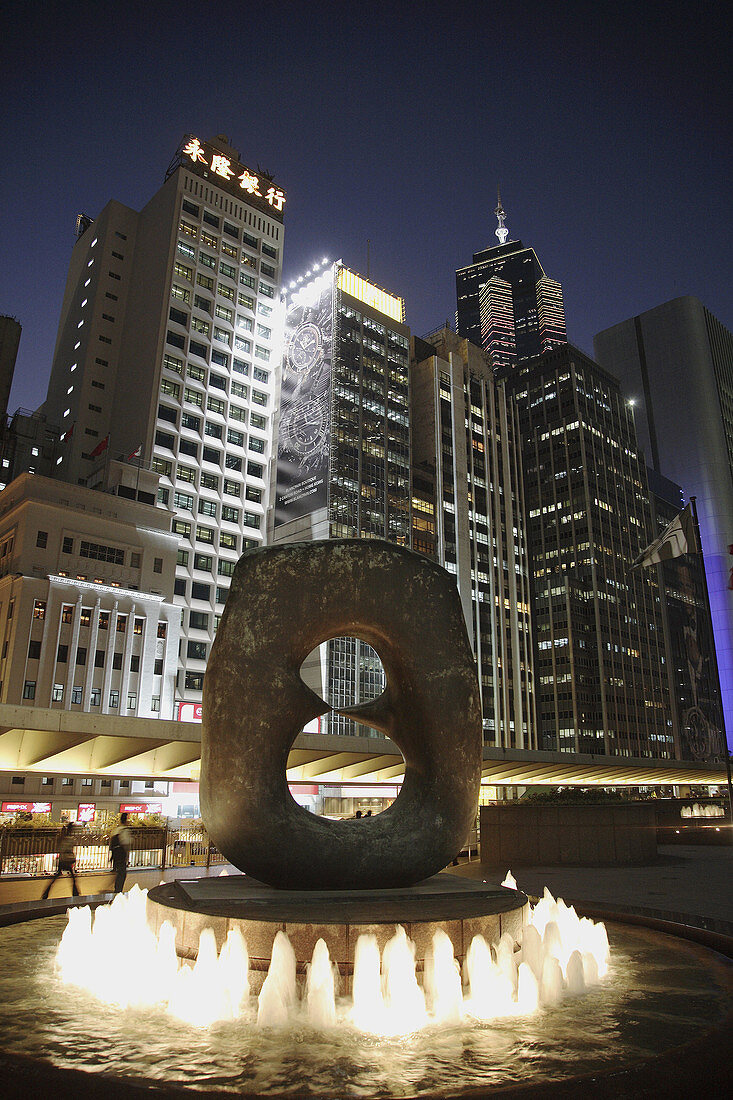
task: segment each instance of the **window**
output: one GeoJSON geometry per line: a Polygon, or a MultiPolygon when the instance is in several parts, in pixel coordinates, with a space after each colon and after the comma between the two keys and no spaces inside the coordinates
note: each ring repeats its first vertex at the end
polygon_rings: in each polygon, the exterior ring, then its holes
{"type": "MultiPolygon", "coordinates": [[[[81,704],[82,700],[83,690],[81,686],[74,686],[71,690],[71,704],[81,704]]],[[[82,779],[82,786],[86,782],[82,779]]],[[[87,781],[90,783],[92,781],[87,781]]]]}
{"type": "Polygon", "coordinates": [[[190,538],[191,532],[191,523],[184,520],[174,519],[172,526],[172,532],[182,537],[190,538]]]}
{"type": "Polygon", "coordinates": [[[247,353],[251,352],[251,341],[236,334],[234,343],[237,350],[247,353]]]}
{"type": "Polygon", "coordinates": [[[182,207],[183,211],[197,217],[199,213],[199,207],[195,204],[186,199],[182,200],[182,207]]]}
{"type": "Polygon", "coordinates": [[[113,664],[112,666],[114,670],[121,670],[122,666],[122,660],[123,656],[122,652],[115,652],[113,655],[113,664]]]}
{"type": "Polygon", "coordinates": [[[251,528],[260,528],[260,517],[254,514],[244,511],[244,526],[251,528]]]}
{"type": "Polygon", "coordinates": [[[52,702],[59,702],[63,701],[64,688],[63,684],[55,683],[52,692],[52,702]]]}
{"type": "Polygon", "coordinates": [[[202,273],[198,273],[196,280],[198,286],[213,292],[215,283],[213,278],[205,275],[202,273]]]}
{"type": "Polygon", "coordinates": [[[196,240],[198,234],[198,227],[182,219],[179,223],[179,230],[182,234],[196,240]]]}
{"type": "Polygon", "coordinates": [[[228,331],[218,327],[214,327],[214,337],[219,340],[229,345],[230,344],[231,336],[228,331]]]}
{"type": "Polygon", "coordinates": [[[156,574],[161,574],[163,567],[163,559],[155,556],[153,563],[153,572],[156,574]]]}
{"type": "Polygon", "coordinates": [[[207,602],[210,598],[210,585],[194,581],[191,586],[191,593],[192,599],[206,600],[207,602]]]}
{"type": "MultiPolygon", "coordinates": [[[[233,359],[233,371],[240,374],[247,376],[249,372],[249,364],[235,357],[233,359]]],[[[243,396],[247,397],[247,388],[243,386],[243,396]]]]}
{"type": "Polygon", "coordinates": [[[103,668],[105,663],[105,652],[102,648],[95,651],[94,668],[103,668]]]}
{"type": "Polygon", "coordinates": [[[207,544],[214,544],[214,530],[199,524],[196,528],[196,538],[197,540],[207,544]]]}
{"type": "Polygon", "coordinates": [[[203,221],[208,224],[218,229],[219,227],[220,221],[219,217],[213,214],[206,210],[204,210],[203,217],[203,221]]]}
{"type": "Polygon", "coordinates": [[[206,359],[208,350],[206,346],[198,342],[191,340],[189,343],[189,353],[194,354],[201,358],[206,359]]]}
{"type": "Polygon", "coordinates": [[[73,553],[73,549],[74,543],[72,537],[64,537],[62,543],[62,552],[65,554],[69,554],[73,553]]]}
{"type": "Polygon", "coordinates": [[[230,403],[229,413],[230,419],[242,423],[246,423],[246,409],[243,408],[230,403]]]}
{"type": "Polygon", "coordinates": [[[241,397],[246,399],[248,396],[248,387],[234,380],[231,383],[231,395],[241,397]]]}
{"type": "Polygon", "coordinates": [[[175,439],[173,435],[159,430],[155,434],[155,445],[172,451],[174,448],[175,439]]]}
{"type": "Polygon", "coordinates": [[[239,523],[239,509],[228,505],[222,505],[222,520],[235,523],[239,523]]]}
{"type": "Polygon", "coordinates": [[[177,561],[176,563],[178,566],[187,567],[189,559],[189,550],[179,549],[177,552],[177,561]]]}
{"type": "Polygon", "coordinates": [[[257,438],[250,437],[249,442],[249,449],[254,452],[258,453],[263,454],[265,449],[265,441],[257,438]]]}
{"type": "Polygon", "coordinates": [[[224,221],[223,226],[223,232],[228,235],[238,240],[239,238],[239,232],[237,227],[231,224],[224,221]]]}
{"type": "Polygon", "coordinates": [[[180,385],[164,377],[161,382],[161,394],[170,396],[176,399],[180,399],[180,385]]]}
{"type": "Polygon", "coordinates": [[[183,362],[180,358],[174,356],[167,353],[164,356],[164,366],[168,369],[180,375],[182,374],[183,362]]]}
{"type": "Polygon", "coordinates": [[[155,457],[152,459],[151,466],[152,470],[162,476],[170,478],[172,473],[172,465],[171,461],[155,457]]]}
{"type": "Polygon", "coordinates": [[[252,394],[252,399],[253,403],[262,406],[266,406],[268,403],[268,395],[262,392],[253,389],[252,394]]]}
{"type": "Polygon", "coordinates": [[[68,659],[68,644],[59,644],[57,652],[57,663],[66,663],[68,659]]]}
{"type": "Polygon", "coordinates": [[[199,262],[204,266],[215,270],[217,266],[217,258],[200,250],[199,257],[199,262]]]}
{"type": "Polygon", "coordinates": [[[243,464],[241,457],[235,456],[228,453],[225,457],[225,465],[227,469],[237,472],[241,472],[243,464]]]}
{"type": "Polygon", "coordinates": [[[61,787],[72,787],[74,782],[73,778],[69,777],[64,777],[61,781],[61,787]]]}
{"type": "Polygon", "coordinates": [[[275,279],[276,275],[276,270],[271,265],[261,262],[260,265],[260,269],[261,273],[271,278],[275,279]]]}
{"type": "Polygon", "coordinates": [[[232,258],[236,261],[238,257],[238,249],[227,242],[226,241],[222,241],[221,249],[224,254],[232,258]]]}
{"type": "Polygon", "coordinates": [[[139,552],[132,551],[130,557],[130,566],[133,568],[140,568],[141,564],[141,553],[139,552]]]}
{"type": "Polygon", "coordinates": [[[230,301],[234,301],[234,290],[224,284],[220,283],[218,287],[218,294],[226,299],[230,301]]]}
{"type": "Polygon", "coordinates": [[[267,426],[267,417],[261,415],[253,412],[250,417],[250,424],[251,426],[261,430],[265,430],[267,426]]]}
{"type": "Polygon", "coordinates": [[[201,423],[201,419],[188,412],[183,412],[181,418],[181,426],[188,429],[196,432],[200,434],[201,423]]]}
{"type": "Polygon", "coordinates": [[[236,562],[230,561],[223,559],[218,559],[217,572],[219,576],[231,577],[233,574],[236,566],[236,562]]]}
{"type": "Polygon", "coordinates": [[[259,248],[259,239],[255,237],[249,233],[244,229],[242,238],[244,243],[256,250],[259,248]]]}
{"type": "Polygon", "coordinates": [[[270,328],[258,322],[257,327],[257,335],[263,338],[267,339],[271,339],[272,332],[270,328]]]}
{"type": "Polygon", "coordinates": [[[185,686],[187,690],[191,690],[202,691],[203,687],[204,673],[195,672],[186,672],[185,677],[185,686]]]}
{"type": "Polygon", "coordinates": [[[216,591],[216,600],[217,604],[225,604],[228,597],[229,591],[228,588],[221,586],[217,586],[216,591]]]}
{"type": "Polygon", "coordinates": [[[225,494],[237,497],[241,497],[241,484],[238,482],[224,478],[223,490],[225,494]]]}
{"type": "Polygon", "coordinates": [[[227,549],[237,550],[237,536],[232,533],[224,531],[220,532],[219,542],[220,548],[227,549]]]}
{"type": "Polygon", "coordinates": [[[129,692],[127,699],[127,708],[132,710],[136,709],[137,703],[137,693],[133,692],[129,692]]]}
{"type": "Polygon", "coordinates": [[[243,447],[244,445],[244,433],[231,428],[227,432],[227,442],[236,446],[243,447]]]}
{"type": "Polygon", "coordinates": [[[214,248],[218,248],[218,238],[213,235],[202,229],[201,234],[201,239],[203,243],[210,247],[214,248]]]}
{"type": "Polygon", "coordinates": [[[205,382],[206,376],[206,370],[198,365],[189,364],[187,371],[187,375],[191,378],[198,381],[205,382]]]}
{"type": "Polygon", "coordinates": [[[207,644],[202,641],[187,641],[187,659],[206,660],[207,654],[207,644]]]}
{"type": "Polygon", "coordinates": [[[140,636],[143,634],[144,626],[144,619],[142,618],[135,617],[133,623],[133,634],[140,636]]]}
{"type": "Polygon", "coordinates": [[[45,620],[46,614],[46,601],[35,600],[33,610],[33,619],[41,620],[45,620]]]}
{"type": "Polygon", "coordinates": [[[194,307],[210,314],[212,309],[212,301],[200,295],[196,294],[194,298],[194,307]]]}
{"type": "Polygon", "coordinates": [[[221,460],[220,457],[220,453],[216,450],[210,447],[204,446],[202,450],[202,456],[204,461],[214,464],[219,465],[221,460]]]}
{"type": "Polygon", "coordinates": [[[174,595],[179,596],[186,597],[187,591],[187,583],[185,579],[181,578],[176,578],[174,581],[174,595]]]}
{"type": "Polygon", "coordinates": [[[202,499],[200,499],[198,503],[198,510],[199,514],[207,515],[215,519],[217,515],[217,506],[215,502],[202,499]]]}
{"type": "Polygon", "coordinates": [[[36,547],[45,549],[47,546],[48,532],[39,530],[37,532],[36,547]]]}
{"type": "Polygon", "coordinates": [[[130,664],[130,669],[131,673],[139,673],[140,667],[140,655],[131,655],[130,664]]]}
{"type": "Polygon", "coordinates": [[[219,479],[217,476],[205,471],[202,471],[200,478],[201,487],[218,491],[219,479]]]}
{"type": "Polygon", "coordinates": [[[160,639],[165,639],[167,632],[167,624],[164,622],[159,622],[157,629],[157,637],[160,639]]]}
{"type": "Polygon", "coordinates": [[[107,630],[109,626],[110,613],[105,611],[101,611],[99,617],[98,629],[102,630],[107,630]]]}
{"type": "Polygon", "coordinates": [[[233,280],[237,279],[236,278],[236,271],[235,267],[225,262],[221,261],[219,267],[220,273],[233,280]]]}
{"type": "Polygon", "coordinates": [[[192,321],[192,329],[197,332],[202,334],[208,337],[210,333],[210,323],[198,317],[194,317],[192,321]]]}
{"type": "MultiPolygon", "coordinates": [[[[90,695],[90,706],[101,706],[101,688],[92,688],[90,695]]],[[[103,785],[105,781],[102,781],[103,785]]]]}
{"type": "Polygon", "coordinates": [[[160,696],[151,696],[151,712],[160,712],[160,696]]]}
{"type": "Polygon", "coordinates": [[[259,284],[259,292],[265,296],[269,298],[274,298],[274,288],[260,281],[259,284]]]}
{"type": "Polygon", "coordinates": [[[169,308],[169,316],[170,320],[182,326],[186,326],[188,322],[188,314],[184,311],[172,306],[169,308]]]}
{"type": "Polygon", "coordinates": [[[217,303],[215,310],[216,317],[230,323],[232,323],[234,315],[234,310],[219,303],[217,303]]]}
{"type": "Polygon", "coordinates": [[[44,787],[53,786],[53,778],[45,776],[42,778],[41,785],[44,787]]]}
{"type": "Polygon", "coordinates": [[[273,259],[277,260],[278,253],[276,249],[263,242],[262,247],[262,253],[273,259]]]}
{"type": "Polygon", "coordinates": [[[173,299],[188,303],[190,302],[190,290],[178,284],[173,283],[171,290],[171,295],[173,299]]]}
{"type": "Polygon", "coordinates": [[[212,412],[222,415],[224,415],[226,410],[226,402],[221,399],[210,396],[207,399],[207,409],[212,412]]]}
{"type": "Polygon", "coordinates": [[[163,658],[156,658],[154,662],[154,675],[159,676],[163,674],[163,658]]]}
{"type": "Polygon", "coordinates": [[[173,499],[174,507],[179,509],[192,511],[194,499],[193,495],[187,493],[176,491],[173,499]]]}
{"type": "Polygon", "coordinates": [[[184,264],[179,261],[176,261],[174,267],[175,275],[188,281],[192,281],[193,269],[184,264]]]}
{"type": "Polygon", "coordinates": [[[166,336],[166,342],[172,346],[176,347],[181,350],[184,350],[185,346],[185,339],[183,335],[174,333],[169,330],[166,336]]]}
{"type": "Polygon", "coordinates": [[[184,397],[185,401],[201,408],[203,405],[203,396],[201,392],[192,389],[188,387],[185,388],[184,397]]]}
{"type": "MultiPolygon", "coordinates": [[[[253,376],[255,380],[266,384],[269,379],[269,372],[255,366],[253,370],[253,376]]],[[[269,359],[269,351],[264,355],[259,355],[259,353],[265,351],[265,349],[257,348],[255,354],[261,358],[265,358],[269,359]]]]}
{"type": "Polygon", "coordinates": [[[259,488],[247,485],[245,495],[246,499],[255,503],[261,503],[262,499],[262,490],[259,488]]]}
{"type": "Polygon", "coordinates": [[[87,662],[87,647],[78,647],[76,654],[76,666],[85,666],[87,662]]]}
{"type": "Polygon", "coordinates": [[[82,540],[80,544],[80,548],[79,553],[81,557],[107,562],[119,565],[124,565],[124,550],[106,545],[89,542],[82,540]]]}
{"type": "MultiPolygon", "coordinates": [[[[117,709],[119,705],[119,690],[111,690],[109,696],[109,707],[112,709],[117,709]]],[[[123,785],[121,782],[121,786],[123,785]]]]}
{"type": "Polygon", "coordinates": [[[116,631],[119,633],[125,633],[127,628],[127,615],[118,615],[116,623],[116,631]]]}
{"type": "Polygon", "coordinates": [[[212,562],[213,560],[211,556],[206,554],[196,553],[194,556],[194,568],[199,570],[211,572],[212,562]]]}
{"type": "Polygon", "coordinates": [[[214,424],[207,421],[205,424],[204,434],[209,437],[221,440],[223,435],[223,430],[221,425],[214,424]]]}
{"type": "Polygon", "coordinates": [[[33,700],[35,699],[36,681],[32,680],[27,680],[24,682],[23,697],[24,699],[33,700]]]}
{"type": "Polygon", "coordinates": [[[196,611],[192,610],[189,614],[189,627],[193,629],[208,630],[208,624],[209,616],[207,612],[196,611]]]}
{"type": "Polygon", "coordinates": [[[240,292],[237,297],[237,301],[239,305],[254,311],[254,300],[252,297],[240,292]]]}

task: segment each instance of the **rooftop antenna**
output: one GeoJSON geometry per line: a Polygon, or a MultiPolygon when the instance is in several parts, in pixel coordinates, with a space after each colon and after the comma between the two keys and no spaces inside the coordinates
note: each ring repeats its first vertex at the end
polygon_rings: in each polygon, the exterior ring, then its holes
{"type": "Polygon", "coordinates": [[[370,239],[367,239],[367,252],[366,275],[368,281],[370,277],[370,239]]]}
{"type": "Polygon", "coordinates": [[[499,225],[495,232],[501,246],[505,244],[510,231],[504,225],[506,214],[503,208],[500,195],[499,187],[497,185],[497,196],[498,202],[497,207],[494,212],[498,220],[499,225]]]}

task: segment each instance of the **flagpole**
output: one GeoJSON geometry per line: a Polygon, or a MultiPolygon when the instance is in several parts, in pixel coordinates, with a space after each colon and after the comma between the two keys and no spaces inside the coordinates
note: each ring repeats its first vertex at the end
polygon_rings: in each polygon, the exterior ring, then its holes
{"type": "Polygon", "coordinates": [[[136,483],[135,492],[135,499],[138,500],[139,482],[139,477],[141,461],[142,451],[142,444],[138,446],[136,483]]]}
{"type": "MultiPolygon", "coordinates": [[[[728,749],[721,690],[715,642],[711,618],[710,623],[711,633],[713,638],[712,655],[721,701],[722,737],[722,746],[726,766],[727,784],[729,807],[729,821],[732,832],[728,842],[733,844],[733,782],[731,771],[730,755],[728,749]]],[[[700,556],[701,568],[706,607],[710,609],[709,592],[706,575],[702,542],[696,504],[696,496],[691,496],[690,501],[700,556]]]]}

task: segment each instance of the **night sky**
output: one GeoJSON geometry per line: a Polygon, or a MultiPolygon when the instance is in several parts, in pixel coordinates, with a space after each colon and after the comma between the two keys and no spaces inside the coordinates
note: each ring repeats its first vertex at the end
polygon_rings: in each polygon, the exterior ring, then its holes
{"type": "Polygon", "coordinates": [[[454,316],[455,270],[494,238],[497,181],[512,237],[534,246],[546,272],[564,286],[569,338],[590,353],[594,332],[682,293],[696,294],[728,327],[733,327],[729,31],[723,4],[591,3],[259,3],[181,2],[7,3],[0,15],[3,128],[0,168],[0,312],[17,316],[24,328],[10,407],[36,407],[45,397],[77,212],[96,216],[111,197],[139,210],[157,189],[183,134],[228,134],[246,166],[267,168],[286,191],[285,278],[292,278],[326,255],[364,272],[369,238],[372,279],[406,298],[408,324],[421,335],[454,316]]]}

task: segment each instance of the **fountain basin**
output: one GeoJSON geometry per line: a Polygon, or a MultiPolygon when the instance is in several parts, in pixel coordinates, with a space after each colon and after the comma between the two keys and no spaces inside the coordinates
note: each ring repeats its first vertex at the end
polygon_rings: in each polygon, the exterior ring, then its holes
{"type": "Polygon", "coordinates": [[[344,989],[349,990],[357,940],[362,933],[375,935],[381,952],[399,923],[415,945],[416,969],[421,972],[435,932],[440,927],[451,939],[456,959],[462,965],[472,938],[479,933],[491,944],[507,932],[518,942],[529,914],[528,897],[522,892],[442,873],[411,887],[353,892],[335,891],[278,890],[242,874],[211,879],[179,880],[159,885],[148,893],[148,925],[157,933],[166,919],[174,926],[177,955],[186,958],[196,958],[202,929],[212,928],[220,951],[230,930],[237,927],[248,945],[252,991],[258,992],[270,962],[273,942],[278,931],[285,931],[295,951],[299,974],[309,964],[319,937],[327,941],[332,961],[338,965],[344,989]]]}

